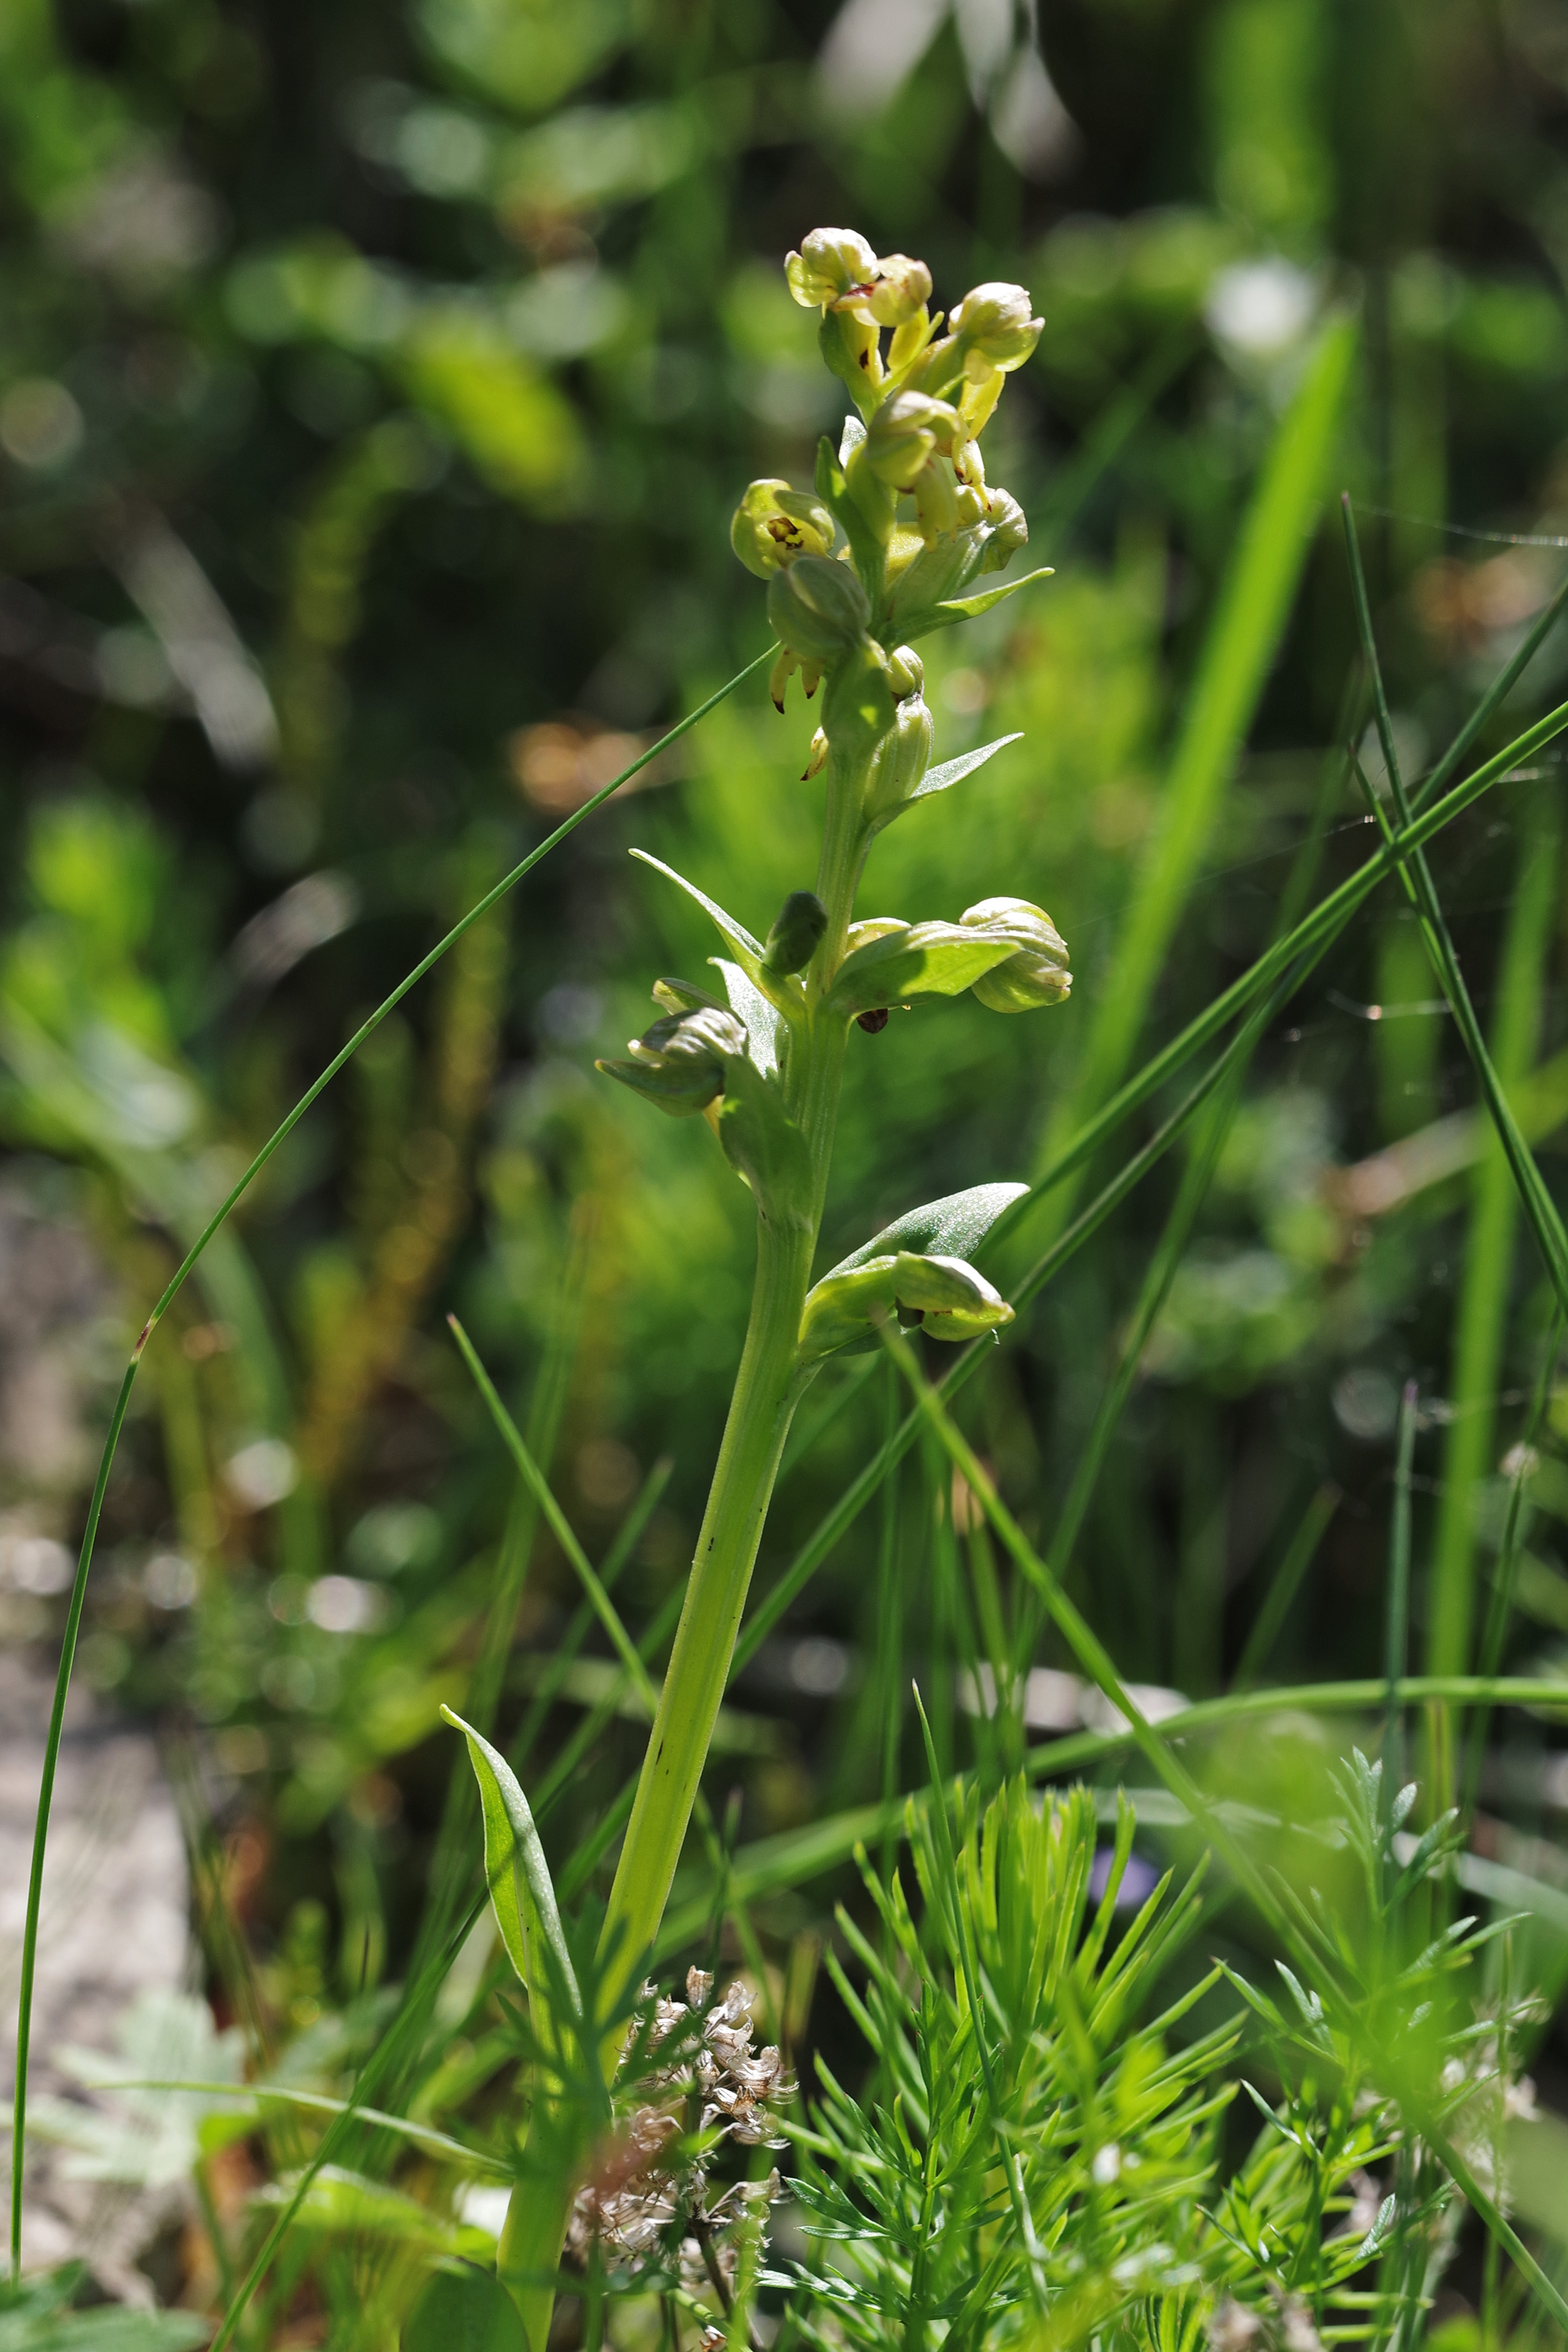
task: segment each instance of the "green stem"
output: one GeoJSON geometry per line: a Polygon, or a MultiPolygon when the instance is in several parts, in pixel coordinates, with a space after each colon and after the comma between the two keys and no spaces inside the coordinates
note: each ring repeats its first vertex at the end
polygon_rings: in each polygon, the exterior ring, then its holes
{"type": "MultiPolygon", "coordinates": [[[[868,839],[860,814],[868,752],[853,761],[831,758],[818,887],[829,921],[806,976],[806,1003],[791,1031],[781,1070],[784,1106],[805,1140],[812,1177],[810,1202],[795,1213],[771,1213],[759,1200],[757,1262],[745,1343],[675,1639],[606,1911],[600,1948],[623,1983],[642,1969],[658,1934],[698,1793],[713,1727],[728,1681],[756,1555],[794,1412],[812,1374],[799,1361],[799,1332],[826,1195],[847,1038],[847,1021],[825,1009],[824,999],[841,961],[868,839]]],[[[531,2352],[544,2352],[552,2310],[555,2279],[575,2188],[572,2165],[562,2163],[563,2118],[541,2097],[531,2120],[525,2168],[537,2186],[513,2194],[500,2242],[497,2269],[518,2305],[531,2352]]],[[[619,2030],[608,2034],[600,2056],[608,2076],[618,2055],[619,2030]]]]}
{"type": "Polygon", "coordinates": [[[793,1410],[804,1385],[797,1362],[798,1335],[816,1232],[760,1223],[756,1276],[746,1341],[663,1691],[606,1914],[604,1948],[617,1937],[622,1969],[638,1968],[659,1927],[725,1685],[763,1526],[793,1410]]]}

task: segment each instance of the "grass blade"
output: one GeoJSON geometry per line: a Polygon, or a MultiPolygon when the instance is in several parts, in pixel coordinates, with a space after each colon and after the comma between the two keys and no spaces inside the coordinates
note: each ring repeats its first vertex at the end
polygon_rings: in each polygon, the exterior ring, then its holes
{"type": "Polygon", "coordinates": [[[1384,1737],[1384,1801],[1390,1804],[1404,1781],[1403,1732],[1397,1693],[1407,1665],[1411,1549],[1411,1475],[1416,1424],[1416,1383],[1409,1381],[1403,1391],[1397,1433],[1394,1507],[1391,1517],[1390,1547],[1385,1619],[1385,1676],[1388,1694],[1384,1737]]]}
{"type": "MultiPolygon", "coordinates": [[[[1463,1671],[1469,1661],[1475,1612],[1476,1546],[1472,1507],[1476,1484],[1492,1465],[1499,1386],[1514,1251],[1516,1197],[1509,1163],[1495,1134],[1473,1179],[1449,1389],[1455,1416],[1447,1427],[1434,1553],[1427,1662],[1432,1672],[1463,1671]]],[[[1541,1027],[1543,971],[1555,915],[1559,835],[1556,806],[1548,795],[1534,795],[1521,838],[1517,880],[1503,942],[1491,1052],[1500,1082],[1511,1092],[1533,1065],[1541,1027]]]]}
{"type": "Polygon", "coordinates": [[[373,1012],[295,1105],[251,1161],[194,1242],[153,1308],[132,1352],[117,1396],[95,1481],[72,1589],[46,1743],[31,1858],[20,1975],[15,2100],[10,2249],[12,2278],[19,2284],[26,2092],[43,1871],[65,1708],[102,1502],[140,1363],[153,1332],[186,1279],[249,1186],[310,1108],[369,1036],[430,970],[563,839],[670,743],[685,734],[775,656],[771,646],[582,805],[478,901],[373,1012]]]}
{"type": "MultiPolygon", "coordinates": [[[[1426,859],[1418,848],[1399,857],[1401,878],[1420,915],[1425,943],[1478,1079],[1530,1222],[1560,1300],[1568,1310],[1568,1234],[1511,1110],[1485,1043],[1426,859]]],[[[1401,827],[1410,827],[1411,811],[1401,773],[1374,640],[1355,529],[1347,493],[1342,506],[1363,649],[1373,681],[1377,726],[1390,787],[1401,827]]],[[[1395,838],[1394,828],[1363,776],[1362,782],[1388,848],[1395,838]]]]}
{"type": "MultiPolygon", "coordinates": [[[[1305,1948],[1289,1911],[1172,1750],[1167,1736],[1149,1722],[1122,1685],[1109,1654],[1017,1527],[933,1390],[925,1382],[909,1344],[884,1326],[881,1339],[903,1372],[951,1458],[969,1481],[997,1535],[1025,1574],[1048,1600],[1050,1613],[1088,1675],[1128,1721],[1131,1735],[1172,1794],[1188,1810],[1284,1947],[1322,1981],[1342,2013],[1351,2010],[1343,1989],[1325,1977],[1322,1955],[1305,1948]]],[[[1505,2247],[1559,2325],[1568,2326],[1568,2305],[1408,2084],[1389,2084],[1407,2117],[1428,2141],[1492,2234],[1505,2247]]]]}
{"type": "Polygon", "coordinates": [[[1341,1490],[1331,1484],[1320,1485],[1294,1530],[1249,1634],[1232,1681],[1232,1691],[1238,1694],[1249,1691],[1267,1663],[1304,1578],[1315,1556],[1329,1524],[1342,1499],[1341,1490]]]}
{"type": "Polygon", "coordinates": [[[1339,321],[1326,331],[1279,431],[1248,508],[1207,634],[1163,795],[1159,827],[1127,907],[1112,975],[1104,986],[1079,1076],[1051,1121],[1050,1149],[1117,1086],[1125,1070],[1219,813],[1221,803],[1284,630],[1309,550],[1325,469],[1339,421],[1356,341],[1351,325],[1339,321]]]}
{"type": "Polygon", "coordinates": [[[1311,954],[1315,961],[1342,933],[1353,915],[1405,856],[1422,846],[1517,766],[1568,729],[1568,702],[1555,708],[1380,845],[1371,857],[1203,1010],[1082,1128],[1019,1201],[1005,1212],[986,1239],[989,1250],[1028,1218],[1040,1202],[1082,1166],[1106,1139],[1259,994],[1278,982],[1298,959],[1311,954]]]}
{"type": "Polygon", "coordinates": [[[404,2056],[426,2022],[430,2003],[484,1908],[487,1896],[481,1893],[448,1938],[405,1995],[398,2013],[366,2061],[349,2101],[343,2105],[301,2171],[286,2205],[279,2211],[238,2291],[225,2314],[208,2352],[226,2352],[246,2311],[322,2168],[331,2162],[365,2119],[365,2103],[379,2082],[404,2056]]]}
{"type": "Polygon", "coordinates": [[[578,1578],[632,1685],[648,1708],[650,1719],[657,1709],[658,1696],[645,1664],[597,1572],[593,1567],[467,1335],[455,1315],[448,1315],[447,1323],[495,1425],[578,1578]]]}
{"type": "MultiPolygon", "coordinates": [[[[1510,1621],[1521,1540],[1523,1501],[1532,1463],[1533,1450],[1552,1388],[1566,1321],[1560,1307],[1555,1312],[1511,1483],[1503,1535],[1478,1664],[1481,1676],[1489,1680],[1498,1674],[1510,1621]]],[[[1461,1818],[1468,1825],[1474,1814],[1490,1714],[1489,1706],[1482,1705],[1472,1717],[1461,1801],[1461,1818]]]]}

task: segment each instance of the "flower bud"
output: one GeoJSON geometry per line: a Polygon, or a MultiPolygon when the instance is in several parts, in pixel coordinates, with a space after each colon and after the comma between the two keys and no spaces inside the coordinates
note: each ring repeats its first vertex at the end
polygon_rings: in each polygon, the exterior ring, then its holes
{"type": "Polygon", "coordinates": [[[965,1261],[953,1255],[898,1253],[894,1281],[897,1304],[903,1317],[921,1321],[928,1337],[943,1341],[961,1341],[1003,1326],[1014,1319],[1014,1311],[987,1279],[965,1261]]]}
{"type": "Polygon", "coordinates": [[[869,623],[869,607],[862,584],[847,564],[818,555],[804,554],[773,575],[768,595],[768,620],[784,646],[804,662],[829,663],[846,652],[865,635],[869,623]]]}
{"type": "Polygon", "coordinates": [[[766,970],[781,978],[800,971],[810,961],[827,927],[827,913],[821,900],[810,890],[796,890],[788,896],[766,939],[763,961],[766,970]]]}
{"type": "Polygon", "coordinates": [[[674,1117],[700,1112],[724,1092],[726,1058],[746,1055],[746,1030],[734,1015],[716,1004],[666,1015],[628,1045],[630,1061],[599,1061],[595,1067],[640,1093],[674,1117]]]}
{"type": "Polygon", "coordinates": [[[914,319],[928,301],[932,289],[930,270],[923,262],[900,254],[882,257],[878,265],[878,282],[868,304],[872,320],[879,326],[898,329],[914,319]]]}
{"type": "Polygon", "coordinates": [[[1032,317],[1029,293],[1022,286],[990,280],[973,289],[950,315],[950,331],[963,341],[966,363],[976,374],[994,368],[1011,373],[1031,355],[1043,329],[1043,319],[1032,317]]]}
{"type": "Polygon", "coordinates": [[[731,520],[731,534],[732,549],[746,568],[758,577],[768,578],[802,553],[826,554],[832,551],[836,529],[829,512],[811,494],[795,491],[783,479],[762,479],[750,484],[731,520]]]}
{"type": "Polygon", "coordinates": [[[1071,983],[1067,946],[1047,914],[1032,903],[1001,896],[983,901],[965,910],[960,919],[963,926],[996,934],[1016,942],[1016,952],[972,983],[973,994],[990,1009],[1002,1013],[1021,1013],[1058,1003],[1068,997],[1071,983]]]}
{"type": "Polygon", "coordinates": [[[808,234],[800,250],[788,253],[784,266],[789,289],[796,302],[805,308],[825,308],[857,291],[868,292],[878,270],[877,256],[866,239],[854,231],[836,228],[818,228],[808,234]]]}
{"type": "Polygon", "coordinates": [[[880,398],[884,374],[879,345],[879,331],[857,305],[831,305],[824,314],[818,338],[818,352],[827,368],[843,382],[862,414],[871,413],[880,398]]]}
{"type": "Polygon", "coordinates": [[[866,820],[879,826],[888,822],[908,801],[926,776],[934,743],[934,721],[918,688],[897,702],[893,727],[879,746],[867,774],[861,804],[866,820]]]}
{"type": "Polygon", "coordinates": [[[802,772],[801,782],[808,781],[821,772],[827,760],[829,749],[828,740],[825,730],[820,726],[815,730],[809,748],[807,767],[802,772]]]}
{"type": "Polygon", "coordinates": [[[966,527],[967,496],[961,505],[959,487],[951,468],[935,457],[922,469],[914,486],[917,524],[921,538],[928,547],[942,535],[955,533],[966,527]]]}
{"type": "Polygon", "coordinates": [[[962,430],[958,413],[952,405],[919,392],[905,390],[893,394],[878,408],[868,425],[866,438],[851,463],[864,466],[881,482],[899,490],[910,490],[939,445],[951,442],[962,430]]]}
{"type": "Polygon", "coordinates": [[[990,491],[988,519],[991,525],[982,561],[982,570],[994,571],[1005,568],[1014,553],[1028,543],[1028,525],[1021,506],[1006,489],[999,488],[990,491]]]}
{"type": "Polygon", "coordinates": [[[922,660],[910,646],[902,646],[894,649],[889,658],[888,678],[895,699],[900,701],[911,695],[918,695],[923,691],[924,672],[922,660]]]}
{"type": "Polygon", "coordinates": [[[1014,1311],[984,1276],[961,1257],[899,1250],[868,1257],[824,1276],[808,1294],[803,1312],[799,1349],[806,1362],[845,1349],[856,1349],[873,1340],[878,1324],[893,1313],[904,1324],[921,1324],[932,1339],[958,1342],[994,1329],[1013,1320],[1014,1311]]]}

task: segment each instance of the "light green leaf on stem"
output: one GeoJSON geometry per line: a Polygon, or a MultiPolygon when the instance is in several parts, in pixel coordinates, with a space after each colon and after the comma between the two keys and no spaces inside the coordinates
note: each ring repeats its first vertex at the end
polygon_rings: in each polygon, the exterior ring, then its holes
{"type": "Polygon", "coordinates": [[[553,1884],[525,1795],[503,1756],[449,1707],[441,1707],[443,1718],[464,1734],[479,1790],[483,1820],[486,1875],[496,1919],[507,1953],[521,1981],[531,1989],[538,1977],[537,1962],[530,1969],[530,1916],[549,1948],[574,2008],[580,2009],[580,1997],[558,1910],[553,1884]]]}
{"type": "Polygon", "coordinates": [[[921,782],[910,794],[905,807],[949,789],[990,761],[997,751],[1022,739],[1021,731],[1016,731],[930,769],[921,782]]]}

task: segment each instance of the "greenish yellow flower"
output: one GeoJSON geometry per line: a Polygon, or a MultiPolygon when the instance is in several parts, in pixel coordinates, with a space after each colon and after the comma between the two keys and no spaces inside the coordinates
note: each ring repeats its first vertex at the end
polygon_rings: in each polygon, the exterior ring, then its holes
{"type": "Polygon", "coordinates": [[[1044,320],[1031,315],[1031,297],[1023,286],[991,280],[973,289],[949,316],[949,331],[963,346],[966,373],[980,382],[992,371],[1013,372],[1032,354],[1043,329],[1044,320]]]}
{"type": "Polygon", "coordinates": [[[868,241],[856,231],[832,227],[815,229],[804,239],[802,249],[790,251],[784,267],[791,293],[801,307],[825,309],[868,298],[878,273],[878,259],[868,241]]]}
{"type": "Polygon", "coordinates": [[[868,426],[866,437],[851,462],[867,469],[882,483],[901,491],[910,491],[936,450],[963,436],[959,412],[949,404],[911,389],[893,393],[876,411],[868,426]]]}
{"type": "Polygon", "coordinates": [[[746,568],[758,577],[767,578],[805,552],[822,556],[832,551],[836,529],[830,513],[809,493],[795,491],[781,478],[754,480],[746,490],[731,523],[731,548],[746,568]]]}
{"type": "Polygon", "coordinates": [[[1067,998],[1071,985],[1068,947],[1047,912],[1032,903],[1007,896],[984,899],[964,911],[960,919],[963,926],[1014,940],[1016,952],[973,982],[973,994],[990,1009],[1003,1013],[1020,1013],[1059,1003],[1067,998]]]}
{"type": "Polygon", "coordinates": [[[744,1027],[731,1013],[713,1003],[666,1015],[628,1045],[629,1061],[598,1061],[597,1069],[630,1087],[669,1114],[679,1118],[703,1110],[725,1091],[726,1061],[746,1055],[747,1038],[744,1027]]]}
{"type": "Polygon", "coordinates": [[[879,326],[899,329],[917,320],[929,301],[931,291],[931,278],[927,265],[902,254],[881,257],[877,264],[877,281],[868,305],[870,317],[879,326]]]}

